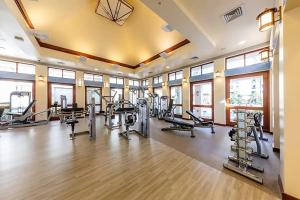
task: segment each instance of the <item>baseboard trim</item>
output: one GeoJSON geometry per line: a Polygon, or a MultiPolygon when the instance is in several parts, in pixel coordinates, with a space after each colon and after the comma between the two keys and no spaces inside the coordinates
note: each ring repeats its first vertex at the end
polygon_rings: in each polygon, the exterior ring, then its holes
{"type": "Polygon", "coordinates": [[[273,152],[277,152],[280,153],[280,149],[279,148],[273,147],[273,152]]]}
{"type": "Polygon", "coordinates": [[[228,126],[225,124],[217,123],[213,123],[216,125],[221,126],[228,126]]]}
{"type": "Polygon", "coordinates": [[[282,196],[282,200],[300,200],[300,199],[297,198],[285,193],[284,192],[282,181],[280,175],[278,175],[278,182],[280,191],[282,196]]]}

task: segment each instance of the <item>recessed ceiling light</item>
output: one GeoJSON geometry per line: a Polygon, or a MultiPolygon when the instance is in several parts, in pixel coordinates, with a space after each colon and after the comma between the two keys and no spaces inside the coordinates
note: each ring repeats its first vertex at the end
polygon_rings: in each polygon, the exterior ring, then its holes
{"type": "Polygon", "coordinates": [[[171,68],[169,67],[171,66],[166,66],[167,69],[171,68]]]}
{"type": "Polygon", "coordinates": [[[98,71],[100,69],[96,68],[94,70],[98,71]]]}
{"type": "Polygon", "coordinates": [[[247,42],[243,40],[244,41],[241,41],[237,44],[242,45],[246,43],[247,42]]]}

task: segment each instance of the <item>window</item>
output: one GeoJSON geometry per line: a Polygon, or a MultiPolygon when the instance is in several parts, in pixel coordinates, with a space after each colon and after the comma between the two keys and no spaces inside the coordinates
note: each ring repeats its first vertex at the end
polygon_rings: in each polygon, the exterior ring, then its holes
{"type": "Polygon", "coordinates": [[[148,86],[149,84],[149,82],[147,78],[146,80],[142,80],[142,86],[148,86]]]}
{"type": "Polygon", "coordinates": [[[239,55],[226,58],[226,69],[231,69],[243,67],[247,66],[264,62],[265,61],[261,60],[260,53],[263,49],[259,49],[254,51],[253,51],[239,55]]]}
{"type": "Polygon", "coordinates": [[[153,80],[154,84],[162,83],[163,81],[162,80],[162,76],[156,76],[158,77],[154,77],[153,80]]]}
{"type": "Polygon", "coordinates": [[[181,71],[176,71],[178,72],[169,73],[169,81],[178,80],[182,79],[183,77],[183,72],[181,71]]]}
{"type": "Polygon", "coordinates": [[[18,69],[18,73],[31,74],[35,74],[35,66],[30,64],[18,63],[17,67],[18,69]]]}
{"type": "Polygon", "coordinates": [[[204,118],[212,120],[213,118],[213,106],[212,104],[213,100],[212,81],[205,81],[201,82],[193,83],[191,87],[192,87],[192,110],[195,115],[204,118]]]}
{"type": "Polygon", "coordinates": [[[71,79],[75,79],[75,72],[70,70],[59,69],[55,68],[48,68],[48,76],[52,77],[63,78],[71,79]]]}
{"type": "Polygon", "coordinates": [[[20,63],[13,62],[0,60],[0,71],[11,72],[17,73],[30,74],[35,74],[35,66],[30,64],[20,63]]]}
{"type": "Polygon", "coordinates": [[[51,84],[51,106],[53,106],[55,102],[57,102],[59,106],[61,102],[61,95],[66,96],[67,101],[67,105],[72,105],[74,101],[73,96],[74,98],[73,91],[73,85],[57,84],[51,84]]]}
{"type": "Polygon", "coordinates": [[[182,87],[180,86],[174,86],[170,87],[170,96],[172,100],[173,98],[174,104],[176,107],[174,111],[174,114],[178,116],[178,115],[181,116],[182,114],[182,87]]]}
{"type": "Polygon", "coordinates": [[[118,84],[123,85],[124,83],[124,82],[123,78],[114,77],[110,77],[110,83],[113,84],[118,84]]]}
{"type": "Polygon", "coordinates": [[[214,63],[212,62],[210,63],[204,64],[194,67],[191,68],[191,76],[197,76],[205,74],[212,73],[214,72],[214,63]]]}
{"type": "Polygon", "coordinates": [[[101,109],[101,88],[95,87],[86,87],[86,107],[88,107],[92,102],[92,98],[96,99],[95,100],[95,111],[96,113],[100,113],[101,109]]]}
{"type": "Polygon", "coordinates": [[[7,61],[0,60],[0,71],[11,72],[17,72],[17,70],[16,63],[7,61]]]}
{"type": "Polygon", "coordinates": [[[236,120],[236,116],[235,109],[245,109],[249,111],[261,112],[265,115],[263,121],[264,126],[265,124],[265,129],[269,130],[269,103],[268,76],[268,72],[261,72],[263,73],[258,73],[228,77],[226,79],[226,84],[230,84],[227,86],[226,95],[227,102],[226,111],[227,115],[226,119],[228,124],[232,125],[236,120]]]}
{"type": "Polygon", "coordinates": [[[162,89],[160,86],[159,88],[155,88],[153,89],[153,93],[157,94],[158,96],[158,98],[154,98],[154,107],[157,109],[159,109],[159,104],[160,98],[162,95],[162,89]]]}
{"type": "Polygon", "coordinates": [[[139,86],[139,81],[137,80],[129,80],[129,86],[139,86]]]}
{"type": "MultiPolygon", "coordinates": [[[[30,92],[31,94],[31,100],[33,100],[33,84],[32,82],[28,82],[9,80],[0,80],[0,89],[1,93],[0,98],[0,104],[1,106],[9,108],[10,104],[10,97],[11,93],[15,91],[19,91],[30,92]]],[[[12,112],[21,113],[26,109],[30,102],[28,98],[27,97],[25,98],[20,98],[12,101],[11,110],[7,110],[8,112],[12,112]]]]}
{"type": "Polygon", "coordinates": [[[130,90],[129,93],[129,100],[132,104],[136,105],[137,103],[138,95],[138,91],[136,90],[130,90]]]}
{"type": "Polygon", "coordinates": [[[110,90],[110,94],[111,96],[115,95],[114,102],[115,100],[115,102],[120,100],[123,99],[123,89],[117,88],[111,88],[110,90]]]}
{"type": "Polygon", "coordinates": [[[103,76],[102,75],[98,75],[94,74],[84,73],[84,80],[88,81],[101,82],[103,81],[103,76]]]}

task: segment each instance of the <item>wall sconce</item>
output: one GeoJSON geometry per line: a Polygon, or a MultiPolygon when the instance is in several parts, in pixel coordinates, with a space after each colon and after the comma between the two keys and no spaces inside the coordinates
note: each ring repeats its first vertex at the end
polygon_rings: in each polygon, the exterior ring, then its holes
{"type": "Polygon", "coordinates": [[[187,78],[183,78],[182,81],[182,83],[187,83],[187,81],[188,83],[187,78]]]}
{"type": "Polygon", "coordinates": [[[164,87],[166,85],[165,82],[162,82],[162,86],[164,87]]]}
{"type": "Polygon", "coordinates": [[[104,87],[107,88],[110,86],[108,82],[104,82],[104,87]]]}
{"type": "Polygon", "coordinates": [[[83,81],[80,77],[77,81],[78,87],[82,87],[83,85],[83,81]]]}
{"type": "Polygon", "coordinates": [[[38,78],[39,81],[42,82],[44,81],[44,76],[43,75],[39,75],[38,78]]]}
{"type": "Polygon", "coordinates": [[[265,61],[265,62],[269,61],[269,60],[272,55],[272,52],[268,49],[270,48],[267,48],[263,49],[263,50],[259,52],[261,61],[265,61]]]}
{"type": "Polygon", "coordinates": [[[215,76],[216,78],[221,77],[221,73],[218,69],[215,73],[215,76]]]}
{"type": "Polygon", "coordinates": [[[125,88],[128,89],[129,87],[129,85],[125,85],[125,88]]]}
{"type": "Polygon", "coordinates": [[[258,22],[259,31],[265,31],[270,29],[274,26],[277,21],[281,22],[281,5],[278,9],[276,8],[267,8],[262,12],[258,15],[256,19],[258,22]]]}

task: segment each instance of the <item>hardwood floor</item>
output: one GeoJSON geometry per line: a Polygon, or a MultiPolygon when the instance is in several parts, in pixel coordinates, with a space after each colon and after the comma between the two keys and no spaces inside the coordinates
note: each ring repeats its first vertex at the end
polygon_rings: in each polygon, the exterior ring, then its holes
{"type": "MultiPolygon", "coordinates": [[[[7,200],[14,199],[65,199],[107,199],[111,200],[124,199],[132,200],[157,199],[187,200],[200,199],[278,199],[275,195],[226,174],[200,162],[180,152],[153,139],[147,139],[132,135],[130,142],[118,136],[118,129],[110,132],[103,126],[103,118],[97,117],[97,137],[96,141],[90,141],[86,135],[78,136],[75,141],[69,140],[68,135],[70,129],[56,122],[43,126],[10,130],[0,132],[0,199],[7,200]]],[[[87,128],[86,121],[82,120],[76,130],[81,132],[87,128]]]]}

